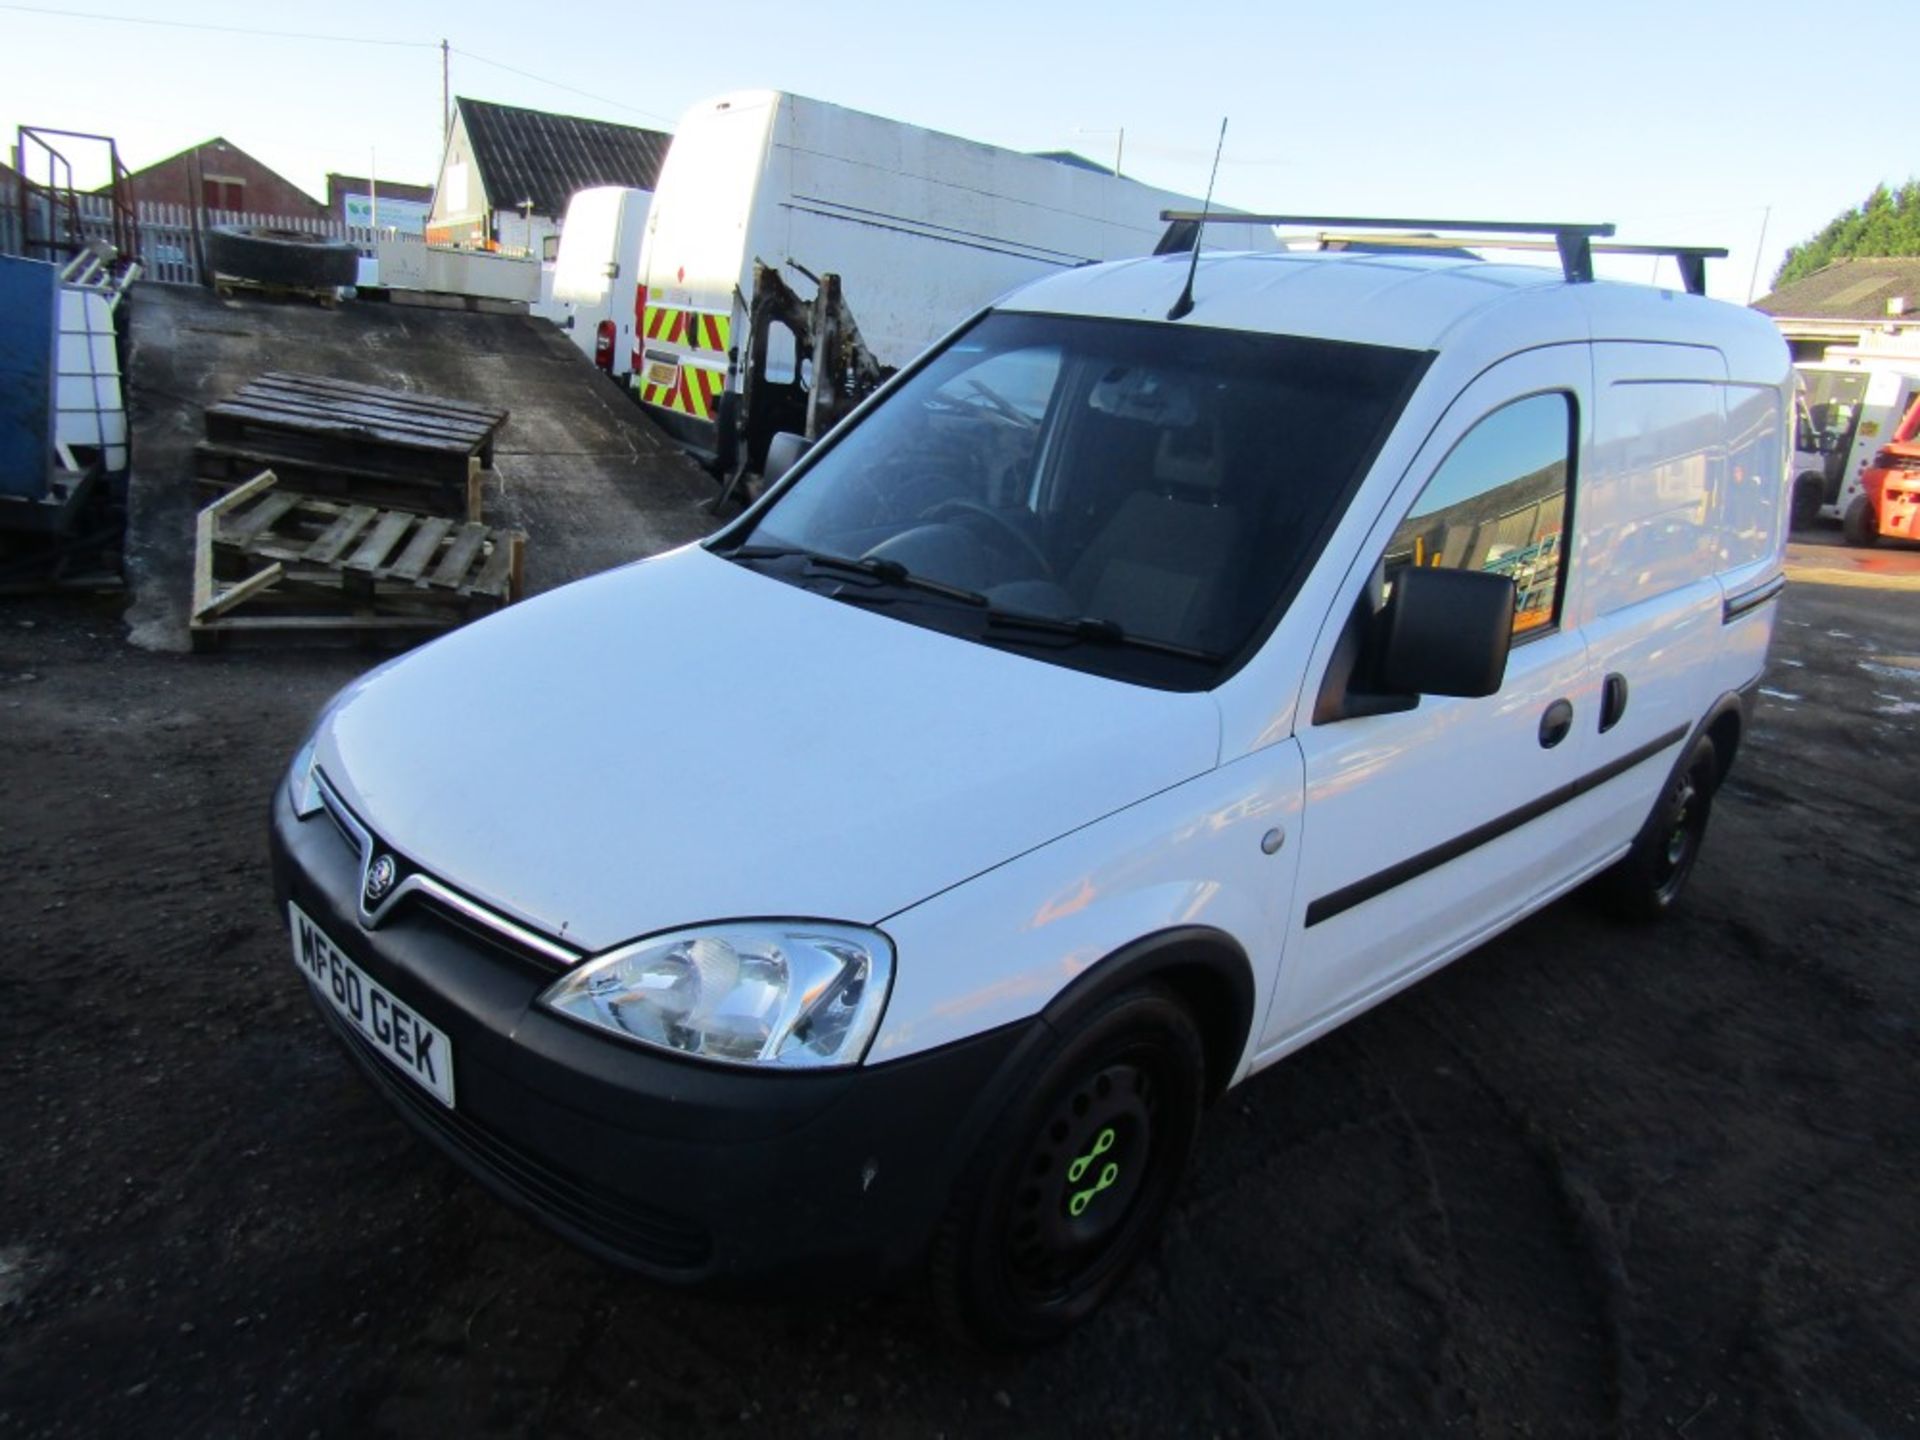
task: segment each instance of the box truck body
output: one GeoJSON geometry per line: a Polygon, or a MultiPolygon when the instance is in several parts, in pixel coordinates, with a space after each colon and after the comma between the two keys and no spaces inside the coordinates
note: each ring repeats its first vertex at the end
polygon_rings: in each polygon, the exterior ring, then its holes
{"type": "MultiPolygon", "coordinates": [[[[802,393],[813,389],[814,348],[792,322],[794,306],[776,307],[760,354],[748,335],[758,273],[793,299],[816,295],[823,276],[834,275],[871,365],[883,373],[903,364],[957,322],[1020,283],[1094,261],[1151,254],[1167,228],[1160,212],[1199,202],[1080,164],[990,146],[782,92],[728,94],[695,106],[679,125],[649,213],[641,256],[640,328],[627,365],[638,398],[677,435],[704,450],[725,449],[721,431],[748,421],[736,404],[757,366],[768,404],[751,406],[756,417],[798,428],[802,393]]],[[[767,435],[747,436],[756,456],[767,435]]]]}

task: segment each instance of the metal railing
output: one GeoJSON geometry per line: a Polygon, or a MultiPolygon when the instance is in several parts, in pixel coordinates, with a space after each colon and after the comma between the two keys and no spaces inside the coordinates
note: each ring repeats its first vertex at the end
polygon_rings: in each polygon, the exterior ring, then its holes
{"type": "MultiPolygon", "coordinates": [[[[203,283],[201,239],[209,228],[220,225],[264,226],[350,242],[371,258],[377,245],[441,250],[461,247],[429,246],[423,237],[383,227],[348,226],[332,216],[270,214],[265,212],[216,210],[168,202],[138,201],[131,209],[137,229],[137,254],[145,280],[168,284],[195,285],[203,283]]],[[[90,242],[117,247],[117,237],[126,235],[128,218],[108,194],[75,194],[63,207],[75,251],[90,242]]],[[[0,187],[0,254],[29,254],[29,217],[12,187],[0,187]]],[[[535,258],[517,247],[500,247],[484,253],[511,259],[535,258]]]]}

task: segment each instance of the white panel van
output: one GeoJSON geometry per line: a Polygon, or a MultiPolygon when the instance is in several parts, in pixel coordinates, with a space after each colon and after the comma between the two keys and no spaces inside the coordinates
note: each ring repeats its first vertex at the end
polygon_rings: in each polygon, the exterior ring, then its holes
{"type": "MultiPolygon", "coordinates": [[[[659,179],[642,250],[641,326],[630,362],[623,352],[613,373],[632,373],[635,394],[670,431],[705,452],[726,449],[728,428],[746,424],[736,405],[758,360],[769,383],[787,388],[797,429],[810,385],[808,346],[785,324],[771,326],[764,356],[749,355],[749,312],[756,299],[756,264],[805,297],[829,274],[837,275],[866,347],[880,368],[901,366],[964,316],[1021,283],[1087,262],[1150,254],[1164,231],[1161,210],[1196,202],[1068,159],[1024,154],[779,91],[744,91],[694,105],[680,121],[659,179]]],[[[747,441],[757,467],[767,428],[757,423],[747,441]]]]}
{"type": "Polygon", "coordinates": [[[639,282],[639,255],[652,192],[616,186],[600,186],[579,191],[571,198],[560,237],[552,281],[553,318],[590,360],[607,373],[625,375],[627,368],[620,357],[632,354],[637,322],[636,298],[639,282]]]}
{"type": "Polygon", "coordinates": [[[298,752],[273,807],[274,869],[299,971],[342,1043],[399,1110],[483,1182],[593,1252],[674,1284],[804,1278],[831,1297],[916,1269],[964,1334],[1013,1345],[1055,1337],[1112,1293],[1168,1211],[1209,1101],[1588,881],[1629,914],[1656,917],[1679,901],[1743,737],[1781,594],[1793,389],[1786,347],[1767,318],[1698,296],[1465,257],[1353,253],[1230,255],[1187,257],[1144,258],[1054,274],[975,314],[890,381],[713,538],[521,603],[376,670],[336,698],[298,752]]]}

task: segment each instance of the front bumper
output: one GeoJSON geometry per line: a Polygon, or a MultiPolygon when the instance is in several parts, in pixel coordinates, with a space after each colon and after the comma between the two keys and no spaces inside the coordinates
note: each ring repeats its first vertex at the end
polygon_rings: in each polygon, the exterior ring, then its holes
{"type": "Polygon", "coordinates": [[[1039,1021],[997,1030],[942,1050],[880,1066],[816,1074],[754,1072],[652,1052],[554,1016],[533,1003],[560,970],[476,930],[418,896],[403,900],[370,932],[357,919],[358,860],[330,819],[295,817],[282,785],[276,788],[270,825],[275,889],[283,916],[291,899],[357,964],[451,1039],[458,1109],[449,1110],[408,1080],[319,1000],[316,1005],[370,1079],[411,1124],[489,1188],[588,1251],[668,1282],[709,1285],[829,1273],[842,1288],[900,1273],[919,1262],[957,1174],[1004,1097],[999,1081],[1039,1021]]]}

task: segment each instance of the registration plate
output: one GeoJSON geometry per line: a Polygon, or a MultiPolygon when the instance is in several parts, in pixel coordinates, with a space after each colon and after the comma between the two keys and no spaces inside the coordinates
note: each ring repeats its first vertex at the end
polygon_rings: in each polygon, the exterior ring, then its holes
{"type": "Polygon", "coordinates": [[[680,370],[678,363],[649,360],[644,377],[648,385],[670,388],[678,385],[680,370]]]}
{"type": "Polygon", "coordinates": [[[294,961],[316,992],[356,1029],[390,1064],[449,1108],[454,1107],[454,1082],[450,1040],[388,992],[348,958],[296,904],[289,902],[294,961]]]}

